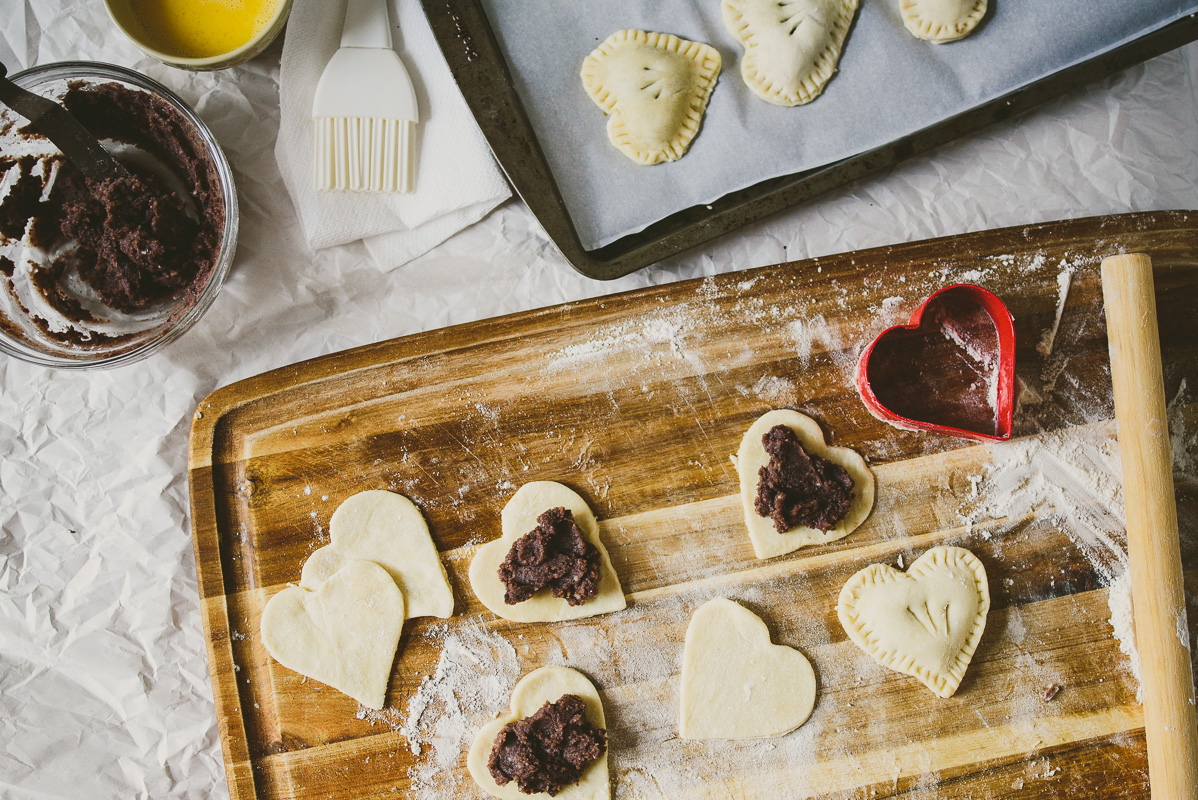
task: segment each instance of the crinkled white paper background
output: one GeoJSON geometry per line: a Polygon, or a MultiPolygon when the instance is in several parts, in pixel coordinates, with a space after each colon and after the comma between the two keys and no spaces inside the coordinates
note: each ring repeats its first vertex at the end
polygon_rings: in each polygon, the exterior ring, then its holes
{"type": "Polygon", "coordinates": [[[250,65],[219,73],[191,74],[169,69],[141,56],[108,22],[101,3],[90,0],[0,0],[0,59],[11,68],[75,58],[106,60],[142,70],[178,91],[212,127],[236,170],[241,199],[243,237],[228,284],[204,319],[182,339],[143,363],[109,372],[68,375],[0,358],[0,798],[217,798],[227,796],[203,644],[187,509],[186,452],[191,413],[202,396],[222,385],[294,361],[413,332],[605,293],[834,252],[1008,225],[1115,212],[1198,207],[1198,114],[1191,86],[1198,73],[1198,46],[1165,56],[1058,102],[649,269],[612,283],[591,282],[569,268],[522,206],[512,202],[419,260],[387,274],[355,244],[313,254],[306,250],[272,155],[277,130],[277,45],[250,65]]]}

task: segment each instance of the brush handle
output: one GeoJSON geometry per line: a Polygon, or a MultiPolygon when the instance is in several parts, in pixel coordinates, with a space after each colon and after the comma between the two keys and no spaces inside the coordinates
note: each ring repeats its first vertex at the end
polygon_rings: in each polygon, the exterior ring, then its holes
{"type": "Polygon", "coordinates": [[[1192,800],[1198,796],[1198,739],[1180,549],[1151,260],[1143,254],[1106,257],[1101,267],[1117,425],[1122,466],[1136,644],[1141,658],[1144,718],[1152,800],[1192,800]]]}
{"type": "Polygon", "coordinates": [[[389,16],[386,0],[348,0],[340,47],[393,49],[389,16]]]}

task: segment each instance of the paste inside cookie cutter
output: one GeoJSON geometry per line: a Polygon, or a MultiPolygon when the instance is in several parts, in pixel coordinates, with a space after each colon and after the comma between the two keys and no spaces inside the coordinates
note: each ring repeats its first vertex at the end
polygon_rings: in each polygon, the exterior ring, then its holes
{"type": "Polygon", "coordinates": [[[912,314],[909,324],[886,329],[864,351],[857,365],[856,384],[865,406],[877,418],[905,430],[926,431],[982,441],[1009,440],[1013,428],[1015,340],[1013,319],[1001,299],[979,286],[960,284],[944,288],[928,297],[912,314]]]}

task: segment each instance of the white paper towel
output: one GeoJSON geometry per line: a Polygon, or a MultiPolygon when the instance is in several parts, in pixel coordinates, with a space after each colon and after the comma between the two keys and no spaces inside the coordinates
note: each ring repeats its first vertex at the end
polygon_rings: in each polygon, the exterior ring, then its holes
{"type": "Polygon", "coordinates": [[[288,24],[281,62],[280,89],[281,126],[275,152],[284,181],[296,207],[308,243],[314,250],[361,240],[377,264],[386,269],[395,268],[424,253],[480,219],[510,196],[510,190],[447,67],[418,0],[389,0],[394,42],[414,83],[421,115],[417,130],[416,189],[410,194],[388,193],[318,192],[313,186],[314,141],[311,111],[316,82],[339,44],[346,2],[295,2],[288,24]]]}

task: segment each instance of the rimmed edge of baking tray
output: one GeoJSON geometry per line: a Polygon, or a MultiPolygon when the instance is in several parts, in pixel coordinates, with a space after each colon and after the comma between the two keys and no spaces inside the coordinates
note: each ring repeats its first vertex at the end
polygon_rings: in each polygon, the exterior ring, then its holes
{"type": "Polygon", "coordinates": [[[1132,66],[1198,39],[1198,14],[1188,15],[1154,32],[888,144],[829,165],[764,181],[728,194],[709,204],[696,205],[670,215],[641,230],[595,250],[585,250],[517,93],[505,59],[479,0],[421,0],[436,40],[469,107],[512,186],[571,265],[586,277],[602,280],[619,278],[867,175],[1004,120],[1132,66]]]}

